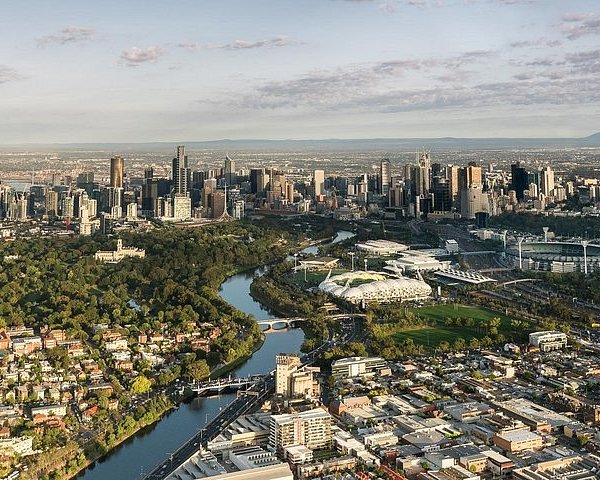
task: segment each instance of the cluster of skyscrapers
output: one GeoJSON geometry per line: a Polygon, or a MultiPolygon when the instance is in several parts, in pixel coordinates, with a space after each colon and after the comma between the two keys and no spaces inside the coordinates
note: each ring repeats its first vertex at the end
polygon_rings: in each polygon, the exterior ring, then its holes
{"type": "Polygon", "coordinates": [[[191,168],[184,145],[176,147],[169,175],[158,176],[154,167],[145,168],[142,178],[139,173],[127,175],[126,161],[119,155],[110,159],[110,179],[104,184],[97,182],[93,171],[81,172],[75,177],[54,175],[46,185],[32,185],[28,192],[16,192],[6,185],[0,185],[0,217],[20,221],[31,219],[64,220],[68,225],[73,218],[79,221],[82,233],[89,233],[97,226],[102,229],[107,222],[117,220],[135,220],[141,217],[177,221],[200,219],[242,218],[249,210],[266,214],[329,213],[340,219],[353,219],[375,214],[388,218],[415,217],[450,214],[470,219],[479,218],[484,224],[487,217],[509,210],[517,210],[529,202],[539,209],[577,193],[585,199],[586,191],[577,191],[572,182],[557,183],[552,169],[548,167],[529,173],[522,164],[514,163],[509,173],[473,163],[458,165],[444,165],[434,162],[429,152],[418,153],[414,162],[394,165],[387,159],[380,160],[378,171],[353,175],[327,175],[324,169],[308,171],[301,169],[287,170],[271,167],[236,168],[236,163],[229,155],[225,156],[223,167],[203,170],[191,168]]]}

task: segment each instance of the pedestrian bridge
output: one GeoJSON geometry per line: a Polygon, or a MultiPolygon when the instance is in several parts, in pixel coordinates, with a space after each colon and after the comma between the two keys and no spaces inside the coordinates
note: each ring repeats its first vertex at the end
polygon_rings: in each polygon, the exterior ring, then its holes
{"type": "Polygon", "coordinates": [[[201,382],[194,382],[189,384],[188,386],[191,391],[198,395],[217,394],[225,390],[238,390],[245,389],[262,381],[264,377],[261,375],[254,375],[252,376],[236,378],[238,377],[231,377],[201,382]]]}

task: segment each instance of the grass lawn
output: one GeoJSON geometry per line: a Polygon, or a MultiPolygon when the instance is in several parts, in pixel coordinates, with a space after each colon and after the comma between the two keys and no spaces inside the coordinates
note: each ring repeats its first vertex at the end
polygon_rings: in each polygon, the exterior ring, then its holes
{"type": "Polygon", "coordinates": [[[432,326],[400,329],[390,334],[398,341],[402,341],[410,337],[415,343],[430,347],[434,347],[444,340],[451,343],[460,338],[467,342],[472,338],[482,339],[486,332],[480,331],[475,327],[455,326],[445,326],[445,319],[449,317],[466,319],[472,317],[475,321],[497,317],[501,319],[500,332],[511,332],[510,320],[514,317],[509,317],[499,312],[476,306],[456,305],[435,305],[407,310],[422,318],[427,318],[432,322],[432,326]]]}
{"type": "Polygon", "coordinates": [[[475,321],[483,319],[487,320],[496,317],[500,318],[502,322],[500,330],[510,330],[510,320],[515,317],[509,317],[500,312],[487,309],[482,307],[452,304],[454,305],[435,305],[418,308],[411,308],[407,310],[419,317],[428,318],[443,326],[447,317],[473,318],[475,321]]]}
{"type": "MultiPolygon", "coordinates": [[[[329,271],[317,271],[313,272],[309,271],[306,272],[306,276],[307,282],[304,281],[305,275],[304,271],[301,270],[295,273],[291,273],[290,277],[292,281],[301,287],[311,286],[315,286],[322,282],[328,275],[329,271]]],[[[347,272],[347,270],[341,269],[334,269],[332,272],[332,276],[347,272]]]]}
{"type": "Polygon", "coordinates": [[[413,329],[407,329],[401,330],[393,334],[394,339],[398,341],[402,341],[410,337],[415,344],[420,344],[429,347],[434,347],[443,341],[451,343],[462,337],[467,343],[472,337],[481,338],[486,335],[479,333],[474,329],[466,327],[441,327],[420,327],[413,329]]]}

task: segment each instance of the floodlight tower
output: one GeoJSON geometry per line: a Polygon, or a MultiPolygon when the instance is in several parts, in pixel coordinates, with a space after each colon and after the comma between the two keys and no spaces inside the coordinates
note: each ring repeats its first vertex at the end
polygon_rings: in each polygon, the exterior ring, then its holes
{"type": "Polygon", "coordinates": [[[584,255],[584,274],[586,275],[588,274],[587,261],[587,247],[589,242],[587,240],[583,240],[581,243],[583,247],[584,255]]]}
{"type": "Polygon", "coordinates": [[[524,237],[520,237],[518,240],[519,259],[519,267],[521,271],[522,269],[522,243],[524,239],[524,237]]]}
{"type": "Polygon", "coordinates": [[[293,254],[294,260],[294,274],[297,270],[297,260],[298,254],[297,252],[293,254]]]}
{"type": "Polygon", "coordinates": [[[351,257],[351,270],[353,273],[354,269],[354,262],[355,252],[349,252],[349,256],[351,257]]]}
{"type": "Polygon", "coordinates": [[[545,226],[544,228],[543,226],[544,236],[544,242],[547,243],[548,241],[548,235],[549,227],[545,226]]]}
{"type": "Polygon", "coordinates": [[[364,259],[364,269],[366,273],[368,269],[368,260],[366,259],[364,259]]]}

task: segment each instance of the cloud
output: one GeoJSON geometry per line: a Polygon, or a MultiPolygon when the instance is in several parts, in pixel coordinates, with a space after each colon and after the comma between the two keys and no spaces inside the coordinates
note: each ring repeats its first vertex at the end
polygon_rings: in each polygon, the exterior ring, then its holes
{"type": "Polygon", "coordinates": [[[298,110],[307,112],[390,113],[423,110],[457,109],[465,111],[472,109],[502,106],[519,107],[531,105],[582,105],[600,102],[600,49],[569,54],[556,58],[543,58],[511,64],[516,70],[508,80],[495,82],[477,82],[479,71],[463,68],[480,62],[485,70],[490,66],[488,61],[498,54],[494,51],[472,51],[451,57],[395,60],[377,63],[348,65],[344,67],[312,72],[289,80],[271,81],[260,84],[241,98],[231,101],[234,107],[251,110],[298,110]],[[414,82],[422,76],[421,72],[427,72],[427,82],[414,82]],[[422,85],[422,87],[402,88],[402,82],[412,85],[422,85]]]}
{"type": "Polygon", "coordinates": [[[270,39],[264,40],[253,41],[241,40],[237,40],[234,42],[229,44],[223,45],[220,48],[231,50],[248,49],[260,48],[267,47],[281,47],[286,46],[291,44],[290,39],[286,36],[281,35],[270,39]]]}
{"type": "Polygon", "coordinates": [[[120,58],[126,62],[128,66],[136,66],[145,63],[156,63],[160,57],[164,55],[165,51],[161,48],[156,46],[152,46],[145,48],[140,48],[135,46],[122,51],[120,58]]]}
{"type": "Polygon", "coordinates": [[[63,45],[73,43],[80,43],[92,41],[95,36],[95,29],[89,27],[73,26],[69,26],[57,32],[37,39],[38,46],[43,47],[53,44],[63,45]]]}
{"type": "Polygon", "coordinates": [[[284,35],[279,35],[268,39],[258,40],[237,40],[233,42],[224,44],[210,44],[212,43],[203,44],[195,42],[183,42],[178,44],[178,47],[193,51],[206,49],[207,50],[219,49],[228,50],[238,50],[255,49],[271,47],[283,47],[300,44],[298,42],[290,40],[288,36],[284,35]]]}
{"type": "Polygon", "coordinates": [[[548,47],[554,47],[559,46],[563,43],[559,40],[549,40],[543,37],[531,40],[526,40],[513,42],[509,45],[513,48],[548,47]]]}
{"type": "Polygon", "coordinates": [[[392,14],[396,12],[397,8],[395,4],[388,2],[384,3],[379,4],[378,8],[383,12],[388,14],[392,14]]]}
{"type": "Polygon", "coordinates": [[[561,30],[566,37],[570,40],[575,40],[583,36],[590,35],[600,35],[600,15],[592,13],[569,13],[563,15],[562,18],[561,30]]]}
{"type": "Polygon", "coordinates": [[[26,78],[20,74],[14,69],[5,65],[0,65],[0,84],[6,83],[23,79],[26,78]]]}

